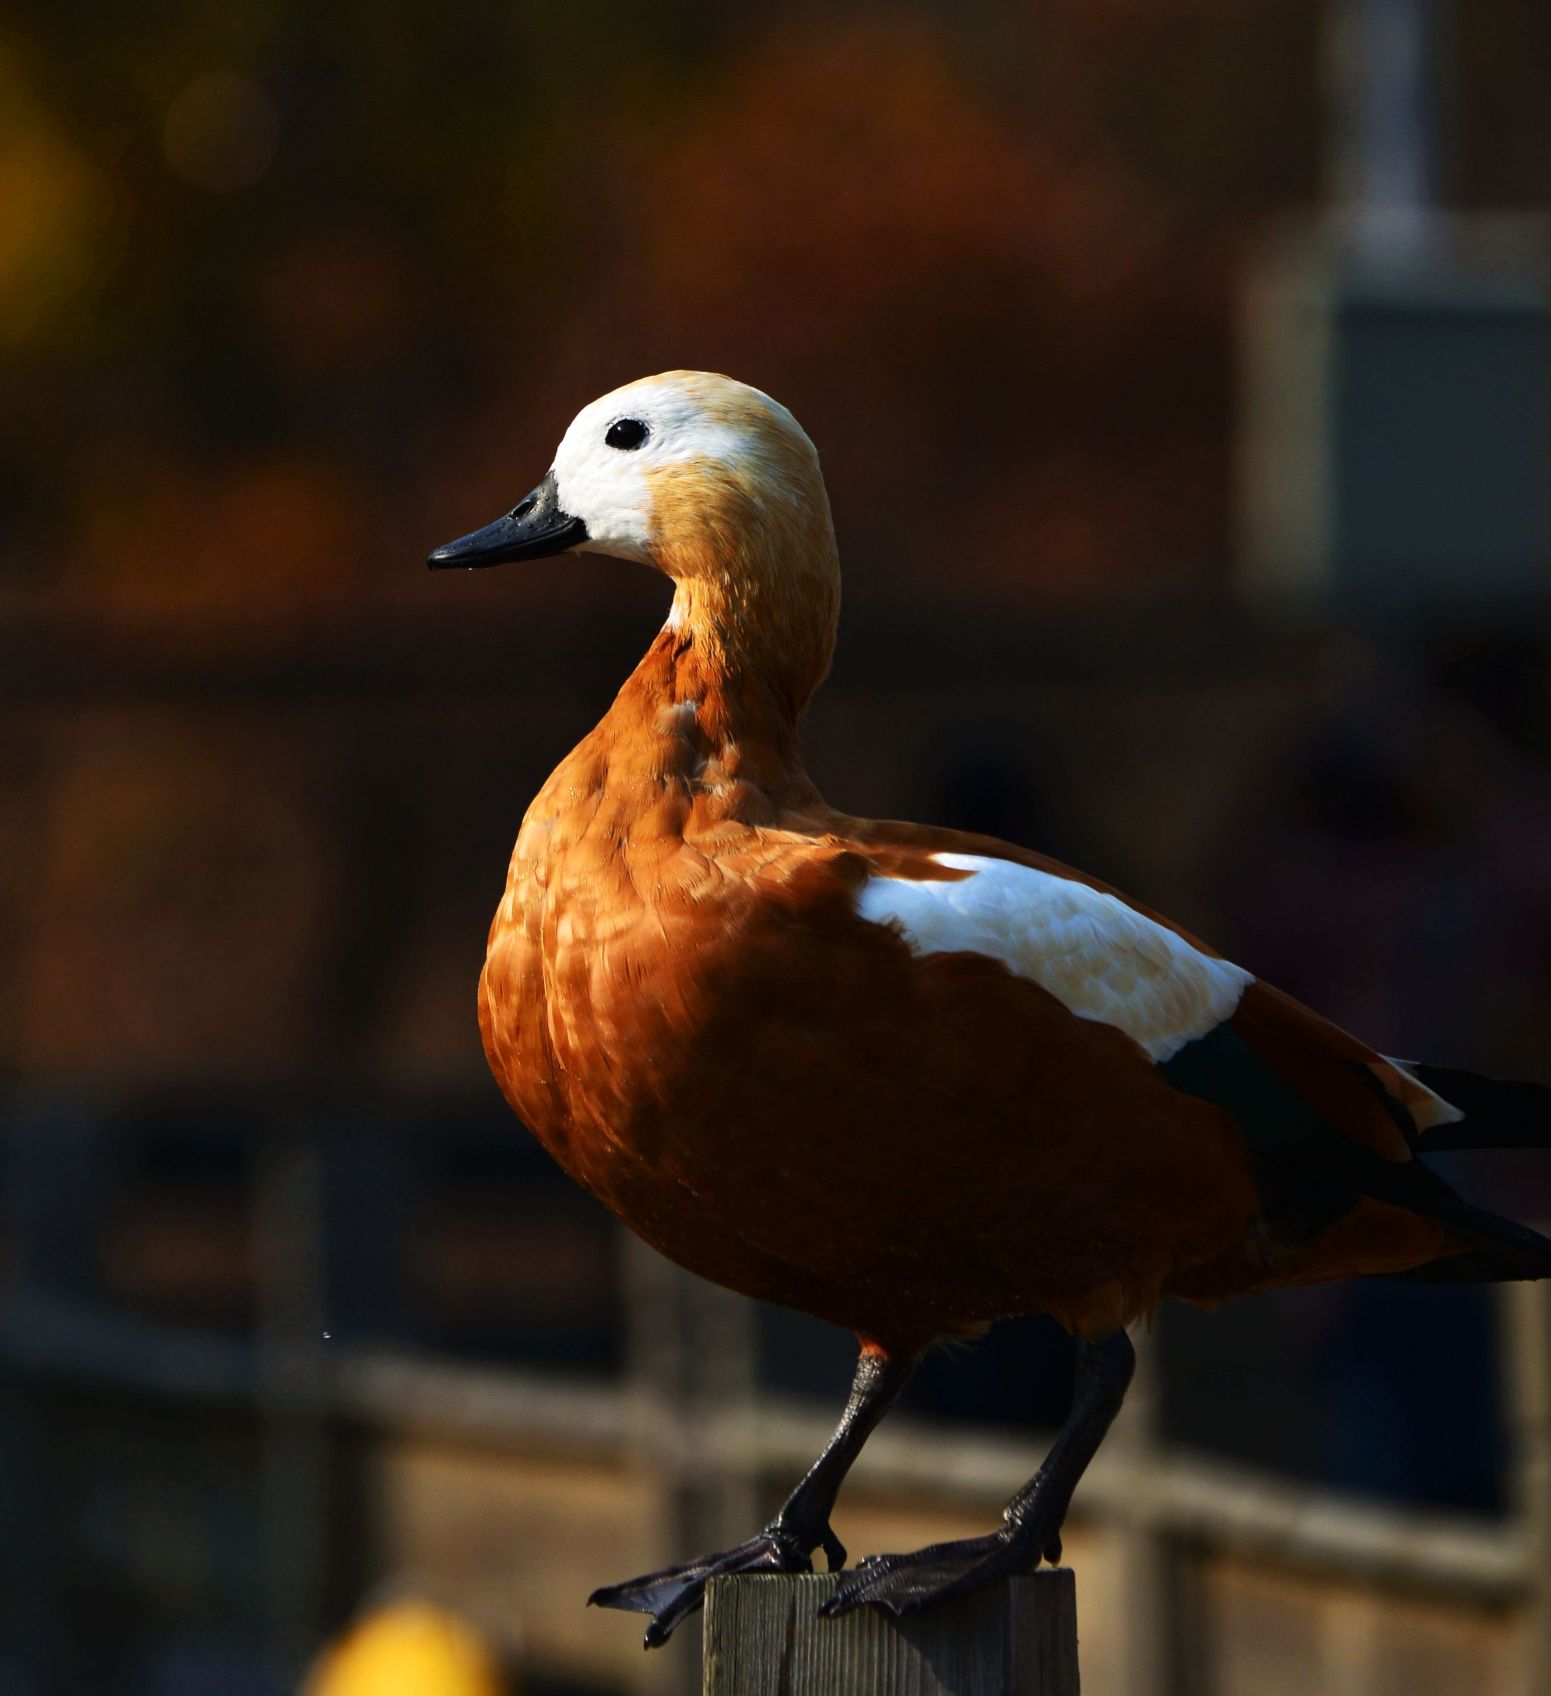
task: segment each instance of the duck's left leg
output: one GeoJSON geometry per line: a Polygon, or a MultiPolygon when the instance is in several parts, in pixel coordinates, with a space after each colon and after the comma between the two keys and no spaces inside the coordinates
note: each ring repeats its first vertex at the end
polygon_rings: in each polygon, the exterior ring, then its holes
{"type": "Polygon", "coordinates": [[[828,1520],[844,1478],[872,1431],[911,1376],[915,1358],[893,1355],[865,1345],[858,1359],[850,1396],[841,1419],[823,1453],[786,1501],[770,1525],[742,1545],[593,1592],[588,1603],[652,1614],[643,1642],[648,1649],[665,1643],[678,1623],[701,1606],[709,1579],[727,1574],[761,1572],[811,1572],[811,1551],[822,1546],[831,1571],[844,1566],[846,1554],[828,1520]]]}
{"type": "Polygon", "coordinates": [[[1116,1331],[1092,1343],[1080,1343],[1072,1409],[1047,1457],[1030,1483],[1007,1504],[1002,1528],[986,1536],[937,1544],[913,1553],[868,1557],[819,1611],[828,1615],[844,1614],[867,1602],[901,1616],[974,1590],[1009,1575],[1031,1570],[1043,1560],[1060,1561],[1062,1525],[1076,1486],[1122,1403],[1134,1369],[1134,1352],[1125,1331],[1116,1331]]]}

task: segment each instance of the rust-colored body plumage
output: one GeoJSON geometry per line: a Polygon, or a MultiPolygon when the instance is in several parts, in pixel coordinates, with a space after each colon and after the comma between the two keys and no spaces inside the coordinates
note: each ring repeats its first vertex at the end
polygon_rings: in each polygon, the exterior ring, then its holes
{"type": "MultiPolygon", "coordinates": [[[[900,1351],[1016,1313],[1047,1312],[1085,1335],[1128,1322],[1171,1291],[1215,1301],[1259,1286],[1415,1265],[1447,1246],[1439,1225],[1370,1200],[1316,1240],[1288,1245],[1253,1230],[1259,1212],[1250,1146],[1229,1113],[1176,1091],[1122,1032],[1073,1015],[1038,985],[975,953],[916,957],[896,933],[856,916],[855,893],[870,871],[926,878],[953,876],[928,856],[954,849],[1076,874],[1012,845],[944,830],[851,818],[824,806],[802,769],[791,724],[762,689],[739,691],[703,667],[691,633],[660,635],[600,725],[558,768],[526,815],[492,936],[479,999],[487,1055],[509,1101],[558,1161],[651,1244],[689,1269],[751,1295],[809,1311],[900,1351]]],[[[1410,1151],[1370,1093],[1349,1080],[1348,1057],[1380,1058],[1288,1000],[1256,986],[1239,1016],[1254,1044],[1304,1088],[1325,1092],[1334,1122],[1393,1159],[1410,1151]]]]}

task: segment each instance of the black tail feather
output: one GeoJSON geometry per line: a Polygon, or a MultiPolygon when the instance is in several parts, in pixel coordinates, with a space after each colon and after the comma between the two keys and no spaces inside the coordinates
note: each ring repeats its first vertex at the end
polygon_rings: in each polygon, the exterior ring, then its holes
{"type": "Polygon", "coordinates": [[[1480,1149],[1551,1148],[1551,1087],[1523,1082],[1496,1080],[1466,1071],[1423,1065],[1406,1067],[1419,1081],[1465,1114],[1462,1120],[1428,1129],[1419,1139],[1419,1149],[1425,1153],[1480,1149]]]}
{"type": "Polygon", "coordinates": [[[1439,1222],[1470,1246],[1461,1254],[1444,1256],[1397,1276],[1426,1281],[1509,1281],[1551,1277],[1551,1240],[1536,1230],[1469,1203],[1419,1158],[1401,1163],[1385,1162],[1365,1152],[1349,1162],[1362,1193],[1439,1222]]]}
{"type": "Polygon", "coordinates": [[[1450,1202],[1436,1201],[1416,1210],[1436,1219],[1473,1246],[1465,1258],[1477,1262],[1489,1262],[1504,1269],[1493,1275],[1500,1278],[1535,1278],[1551,1276],[1551,1239],[1528,1227],[1457,1199],[1450,1202]]]}

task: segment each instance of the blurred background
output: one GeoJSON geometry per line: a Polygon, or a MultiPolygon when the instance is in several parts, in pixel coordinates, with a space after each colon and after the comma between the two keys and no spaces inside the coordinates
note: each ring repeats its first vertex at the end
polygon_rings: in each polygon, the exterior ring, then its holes
{"type": "MultiPolygon", "coordinates": [[[[539,478],[571,413],[617,382],[675,365],[730,371],[790,404],[824,455],[848,579],[840,657],[806,733],[813,775],[848,810],[934,819],[1030,842],[1118,883],[1391,1052],[1551,1081],[1551,240],[1551,12],[1529,0],[1076,0],[729,5],[197,0],[84,11],[13,0],[0,20],[0,1073],[0,1689],[18,1696],[280,1696],[310,1676],[309,1696],[583,1696],[696,1689],[697,1629],[647,1658],[635,1618],[584,1611],[588,1589],[752,1530],[818,1449],[844,1394],[849,1339],[695,1284],[630,1242],[521,1133],[484,1072],[472,1007],[484,936],[527,798],[603,708],[664,615],[667,585],[621,562],[574,557],[501,573],[429,577],[424,553],[504,511],[539,478]]],[[[1079,1496],[1067,1544],[1080,1576],[1085,1687],[1102,1696],[1402,1696],[1551,1689],[1551,1321],[1541,1295],[1370,1282],[1162,1315],[1133,1401],[1079,1496]]],[[[859,1466],[835,1524],[854,1554],[984,1528],[1037,1461],[1069,1388],[1068,1344],[1031,1322],[931,1364],[859,1466]]],[[[1551,1223],[1544,1166],[1456,1155],[1447,1174],[1528,1222],[1551,1223]]]]}

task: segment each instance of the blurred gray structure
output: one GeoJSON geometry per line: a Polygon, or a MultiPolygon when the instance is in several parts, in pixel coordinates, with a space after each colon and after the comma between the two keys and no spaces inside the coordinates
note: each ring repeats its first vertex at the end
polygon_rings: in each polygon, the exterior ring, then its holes
{"type": "Polygon", "coordinates": [[[1442,208],[1446,19],[1439,0],[1333,0],[1327,11],[1328,205],[1320,215],[1285,225],[1259,253],[1243,291],[1241,328],[1240,548],[1245,584],[1257,596],[1324,605],[1383,620],[1467,608],[1515,608],[1547,601],[1551,586],[1551,248],[1543,220],[1522,214],[1460,216],[1442,208]]]}

